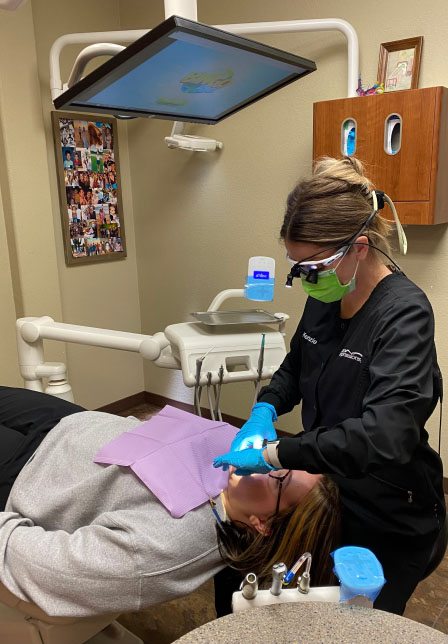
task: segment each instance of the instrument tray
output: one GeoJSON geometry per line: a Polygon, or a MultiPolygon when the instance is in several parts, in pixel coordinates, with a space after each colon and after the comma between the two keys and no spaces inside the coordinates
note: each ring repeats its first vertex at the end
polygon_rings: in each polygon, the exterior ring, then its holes
{"type": "Polygon", "coordinates": [[[251,310],[246,310],[203,312],[197,312],[191,313],[197,320],[207,325],[212,326],[236,325],[247,324],[265,324],[274,323],[279,324],[283,319],[261,309],[253,309],[251,310]]]}

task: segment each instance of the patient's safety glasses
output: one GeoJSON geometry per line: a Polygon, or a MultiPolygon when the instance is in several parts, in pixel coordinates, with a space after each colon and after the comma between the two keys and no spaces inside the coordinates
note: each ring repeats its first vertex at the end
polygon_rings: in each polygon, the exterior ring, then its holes
{"type": "MultiPolygon", "coordinates": [[[[350,246],[346,245],[338,249],[336,253],[327,258],[319,260],[314,260],[312,259],[300,262],[296,262],[287,255],[287,261],[291,266],[291,270],[287,277],[286,286],[291,287],[294,278],[298,278],[303,275],[304,278],[308,283],[317,284],[319,272],[323,270],[337,260],[343,258],[346,254],[350,246]]],[[[315,255],[320,254],[325,251],[321,251],[315,255]]]]}
{"type": "Polygon", "coordinates": [[[273,480],[274,484],[278,487],[276,506],[274,516],[277,516],[279,511],[283,484],[286,478],[291,474],[291,470],[287,470],[286,474],[279,475],[274,472],[272,473],[268,473],[268,477],[273,480]]]}

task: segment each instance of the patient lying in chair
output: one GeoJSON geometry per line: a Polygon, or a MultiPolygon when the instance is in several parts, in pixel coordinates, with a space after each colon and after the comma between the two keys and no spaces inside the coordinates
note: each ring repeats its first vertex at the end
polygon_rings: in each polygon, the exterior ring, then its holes
{"type": "MultiPolygon", "coordinates": [[[[337,544],[339,519],[337,490],[329,478],[302,472],[274,472],[277,477],[283,476],[282,484],[268,475],[237,476],[231,473],[221,493],[176,518],[132,470],[121,465],[104,466],[94,462],[95,454],[122,434],[133,430],[142,423],[134,418],[124,418],[100,412],[91,412],[44,394],[0,387],[0,450],[2,446],[2,431],[11,432],[19,424],[23,435],[32,433],[33,409],[41,427],[44,415],[52,419],[40,434],[41,442],[21,469],[9,495],[4,513],[0,511],[0,582],[17,597],[38,606],[49,615],[78,617],[119,612],[134,611],[190,593],[229,563],[243,573],[250,569],[263,576],[272,564],[288,554],[294,559],[299,551],[310,550],[314,557],[314,583],[331,583],[331,565],[329,553],[337,544]]],[[[173,466],[168,457],[160,477],[169,476],[173,466]]],[[[235,431],[231,427],[228,431],[229,446],[235,431]]],[[[20,450],[5,458],[10,464],[20,450]]]]}

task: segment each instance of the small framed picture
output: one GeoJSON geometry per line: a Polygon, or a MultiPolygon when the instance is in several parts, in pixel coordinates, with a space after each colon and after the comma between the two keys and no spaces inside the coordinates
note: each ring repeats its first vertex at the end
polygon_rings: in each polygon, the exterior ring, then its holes
{"type": "Polygon", "coordinates": [[[380,44],[380,50],[378,70],[378,82],[384,84],[384,91],[387,92],[411,89],[416,89],[418,85],[423,38],[423,36],[384,43],[380,44]]]}
{"type": "Polygon", "coordinates": [[[59,190],[62,227],[66,264],[70,266],[82,264],[122,259],[127,256],[121,191],[121,183],[116,126],[115,119],[96,115],[75,114],[53,111],[52,116],[59,190]]]}

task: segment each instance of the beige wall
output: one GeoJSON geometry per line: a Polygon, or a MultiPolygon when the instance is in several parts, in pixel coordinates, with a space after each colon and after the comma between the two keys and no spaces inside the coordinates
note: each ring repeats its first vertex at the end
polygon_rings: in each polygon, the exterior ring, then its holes
{"type": "MultiPolygon", "coordinates": [[[[162,140],[172,125],[163,121],[134,121],[128,126],[143,331],[151,333],[174,321],[186,319],[189,312],[204,309],[218,290],[242,286],[249,256],[260,253],[274,256],[279,263],[275,303],[270,310],[284,310],[290,314],[289,333],[293,331],[304,305],[304,296],[298,288],[287,290],[283,288],[284,249],[276,242],[286,196],[298,176],[309,170],[312,151],[312,102],[346,96],[347,62],[345,38],[338,32],[278,35],[260,38],[266,42],[315,60],[318,66],[317,72],[215,126],[189,125],[189,131],[218,138],[225,143],[222,153],[202,155],[168,150],[162,140]]],[[[198,20],[212,24],[249,21],[341,17],[351,22],[359,34],[363,80],[372,83],[376,80],[379,44],[385,41],[423,34],[425,38],[419,86],[448,85],[448,69],[444,63],[448,50],[446,40],[448,13],[444,0],[437,0],[422,6],[421,2],[393,3],[379,0],[374,12],[368,2],[325,0],[318,2],[235,0],[219,3],[198,0],[198,20]]],[[[444,268],[448,266],[448,240],[446,227],[407,228],[410,251],[402,263],[406,273],[426,291],[434,307],[437,319],[437,340],[441,367],[448,374],[446,343],[448,285],[444,268]]],[[[191,402],[191,393],[183,387],[179,374],[163,371],[148,363],[145,367],[146,390],[191,402]]],[[[123,25],[130,28],[157,23],[161,16],[153,13],[154,3],[125,0],[121,3],[123,25]]],[[[243,385],[226,386],[222,404],[226,412],[243,417],[248,413],[252,398],[252,387],[243,385]]],[[[281,420],[280,426],[293,432],[300,428],[297,411],[281,420]]],[[[430,421],[431,440],[435,445],[437,418],[430,421]]],[[[448,441],[444,441],[445,460],[448,464],[448,441]]]]}
{"type": "MultiPolygon", "coordinates": [[[[201,155],[167,149],[162,139],[172,129],[169,121],[136,120],[119,127],[129,257],[125,261],[67,269],[63,257],[50,121],[51,103],[48,88],[48,54],[52,41],[64,32],[152,27],[163,19],[163,3],[138,0],[78,0],[31,0],[14,13],[0,12],[0,194],[3,206],[0,210],[0,293],[3,303],[0,330],[2,354],[13,360],[11,323],[16,314],[48,314],[67,322],[154,333],[172,322],[188,319],[189,312],[204,309],[219,289],[242,286],[249,256],[257,254],[273,255],[279,263],[275,304],[268,308],[290,313],[289,334],[293,331],[304,305],[304,296],[298,288],[289,291],[283,288],[284,252],[276,240],[286,197],[296,178],[310,169],[312,137],[312,102],[346,95],[346,46],[344,36],[335,32],[262,37],[266,42],[316,60],[319,71],[213,127],[190,125],[188,131],[217,137],[225,143],[222,153],[201,155]]],[[[199,20],[212,24],[247,21],[341,17],[350,21],[359,34],[363,81],[375,82],[379,42],[422,34],[425,38],[419,86],[448,85],[446,64],[448,15],[444,1],[395,3],[379,0],[374,12],[368,3],[351,0],[292,1],[230,0],[224,2],[198,1],[199,20]]],[[[144,389],[180,400],[191,401],[191,392],[184,387],[178,373],[142,364],[138,356],[105,350],[63,345],[52,349],[51,359],[67,359],[77,400],[92,408],[144,389]]],[[[436,312],[438,349],[442,368],[448,374],[446,342],[448,284],[444,278],[448,257],[447,227],[407,228],[410,252],[402,263],[407,274],[427,291],[436,312]]],[[[246,417],[252,400],[252,386],[235,385],[224,388],[223,407],[229,413],[246,417]]],[[[17,385],[16,369],[1,363],[1,381],[17,385]]],[[[62,56],[64,78],[78,48],[71,47],[62,56]]],[[[297,411],[281,422],[281,426],[295,432],[299,425],[297,411]]],[[[431,438],[435,442],[436,418],[430,422],[431,438]]],[[[448,444],[444,458],[448,464],[448,444]]]]}
{"type": "MultiPolygon", "coordinates": [[[[21,384],[17,371],[17,360],[15,348],[14,321],[16,316],[46,314],[61,318],[59,294],[60,289],[56,264],[55,238],[53,230],[48,177],[45,164],[46,144],[42,124],[42,113],[36,65],[34,31],[31,6],[27,5],[18,13],[0,12],[0,164],[0,188],[2,200],[1,235],[1,261],[4,268],[0,280],[4,297],[0,323],[2,360],[0,364],[2,384],[21,384]],[[12,361],[4,360],[3,356],[10,356],[12,361]]],[[[64,360],[64,347],[53,347],[48,356],[48,360],[64,360]]]]}
{"type": "MultiPolygon", "coordinates": [[[[128,256],[125,260],[71,268],[65,266],[61,241],[61,230],[50,117],[52,106],[49,91],[49,79],[48,56],[51,45],[57,37],[66,33],[90,31],[106,31],[120,28],[119,2],[109,0],[84,0],[74,3],[67,0],[33,0],[32,4],[36,37],[36,47],[47,148],[47,157],[54,229],[55,233],[63,320],[71,323],[136,332],[140,332],[140,312],[131,185],[129,173],[127,134],[125,124],[119,123],[119,140],[123,190],[123,202],[126,230],[128,256]]],[[[70,374],[77,400],[88,407],[96,407],[133,394],[144,389],[142,360],[139,355],[103,349],[94,349],[70,344],[67,349],[70,374]]],[[[82,47],[66,47],[62,56],[62,78],[66,79],[76,54],[82,47]]]]}
{"type": "MultiPolygon", "coordinates": [[[[82,0],[75,4],[66,0],[36,0],[27,3],[14,13],[0,11],[0,93],[5,165],[3,182],[9,190],[10,201],[4,199],[5,217],[10,226],[10,271],[13,279],[16,309],[13,317],[25,315],[49,315],[60,321],[93,326],[140,332],[140,314],[126,128],[119,127],[124,206],[128,239],[128,258],[124,261],[82,267],[66,268],[64,260],[50,116],[52,107],[49,89],[48,55],[51,45],[58,36],[75,31],[106,30],[120,28],[118,2],[107,0],[93,2],[82,0]]],[[[67,361],[71,381],[77,402],[91,409],[144,390],[142,361],[137,355],[102,349],[92,349],[75,345],[48,343],[47,359],[67,361]]],[[[2,309],[1,323],[1,343],[10,350],[9,332],[11,321],[2,309]]],[[[64,80],[79,48],[69,47],[62,55],[62,71],[64,80]]],[[[1,381],[6,384],[20,384],[11,378],[2,360],[1,381]]]]}
{"type": "MultiPolygon", "coordinates": [[[[5,224],[3,202],[0,189],[0,300],[1,304],[0,329],[1,338],[0,347],[2,357],[1,362],[2,378],[1,382],[6,383],[10,386],[21,386],[17,363],[17,358],[15,346],[15,322],[16,316],[9,257],[9,252],[6,234],[6,228],[5,224]]],[[[0,178],[0,186],[2,182],[0,178]]]]}

